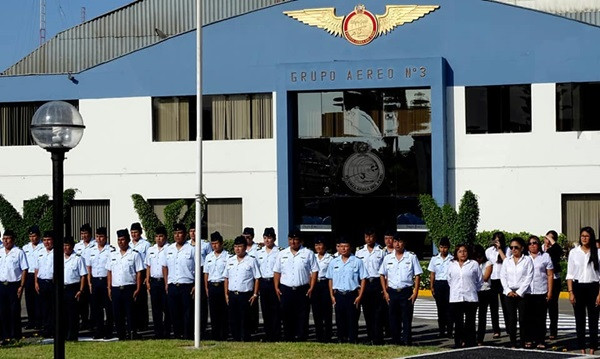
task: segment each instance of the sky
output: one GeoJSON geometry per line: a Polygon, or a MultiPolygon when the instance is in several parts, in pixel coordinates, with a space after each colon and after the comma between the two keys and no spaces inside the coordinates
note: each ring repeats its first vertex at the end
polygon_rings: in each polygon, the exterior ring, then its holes
{"type": "MultiPolygon", "coordinates": [[[[40,0],[0,0],[0,72],[5,70],[39,47],[40,0]]],[[[82,8],[85,7],[85,19],[89,20],[134,1],[135,0],[46,0],[46,42],[58,33],[82,22],[82,8]]]]}

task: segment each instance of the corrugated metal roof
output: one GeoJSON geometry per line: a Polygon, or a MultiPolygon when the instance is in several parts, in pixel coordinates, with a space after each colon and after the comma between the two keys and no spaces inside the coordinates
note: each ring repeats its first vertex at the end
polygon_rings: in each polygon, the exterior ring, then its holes
{"type": "MultiPolygon", "coordinates": [[[[5,76],[45,74],[76,73],[161,41],[167,37],[190,31],[196,28],[196,0],[137,0],[127,5],[62,32],[58,34],[14,65],[0,74],[5,76]]],[[[203,0],[203,24],[205,25],[283,2],[294,0],[203,0]]]]}
{"type": "Polygon", "coordinates": [[[565,17],[587,23],[600,26],[600,0],[523,0],[492,0],[494,1],[513,5],[532,9],[557,15],[565,17]]]}

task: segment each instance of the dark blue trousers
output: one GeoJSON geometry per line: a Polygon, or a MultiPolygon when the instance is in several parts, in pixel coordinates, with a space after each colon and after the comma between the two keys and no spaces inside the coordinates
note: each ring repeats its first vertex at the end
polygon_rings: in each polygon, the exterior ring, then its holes
{"type": "Polygon", "coordinates": [[[33,272],[27,274],[27,279],[25,285],[25,299],[26,307],[27,311],[28,321],[27,327],[32,328],[40,328],[41,324],[41,302],[39,298],[39,294],[35,290],[35,275],[33,272]]]}
{"type": "Polygon", "coordinates": [[[92,292],[90,297],[91,307],[91,314],[92,322],[95,328],[95,338],[106,337],[111,337],[113,332],[113,312],[112,303],[108,295],[107,282],[107,277],[100,278],[92,277],[92,292]]]}
{"type": "Polygon", "coordinates": [[[265,341],[279,341],[281,334],[281,321],[280,304],[275,292],[274,287],[273,278],[261,278],[259,290],[260,292],[260,303],[262,311],[263,321],[263,325],[265,333],[265,341]]]}
{"type": "Polygon", "coordinates": [[[111,289],[112,296],[113,312],[117,335],[120,340],[130,339],[133,328],[133,314],[132,309],[134,300],[133,299],[133,294],[135,291],[136,285],[127,285],[118,287],[113,286],[111,289]]]}
{"type": "Polygon", "coordinates": [[[361,302],[367,329],[367,335],[369,340],[374,344],[383,344],[383,316],[384,302],[380,278],[368,278],[361,302]]]}
{"type": "Polygon", "coordinates": [[[42,330],[41,335],[46,338],[50,338],[54,336],[55,322],[55,288],[52,280],[48,279],[38,279],[39,291],[40,289],[39,298],[41,304],[42,317],[41,315],[42,330]]]}
{"type": "Polygon", "coordinates": [[[284,332],[284,339],[287,341],[304,341],[307,339],[308,331],[308,325],[310,306],[310,302],[308,296],[306,295],[309,288],[309,284],[296,287],[289,287],[285,285],[280,285],[281,297],[281,308],[284,332]]]}
{"type": "MultiPolygon", "coordinates": [[[[250,322],[252,319],[251,307],[249,301],[253,293],[252,291],[244,292],[240,292],[228,291],[229,303],[229,324],[232,337],[234,341],[250,341],[250,322]]],[[[257,305],[256,301],[253,305],[257,305]]]]}
{"type": "Polygon", "coordinates": [[[413,288],[411,287],[407,287],[399,290],[388,288],[388,293],[390,297],[389,308],[390,326],[393,343],[399,345],[412,345],[412,322],[414,306],[412,302],[409,299],[412,294],[413,288]]]}
{"type": "Polygon", "coordinates": [[[334,295],[336,302],[335,307],[337,335],[338,341],[344,343],[356,343],[358,338],[358,320],[360,313],[360,309],[355,306],[354,303],[358,294],[358,290],[349,291],[345,292],[334,290],[334,295]]]}
{"type": "Polygon", "coordinates": [[[173,284],[173,283],[168,285],[168,304],[175,338],[180,339],[193,339],[194,309],[194,305],[191,293],[194,283],[173,284]]]}
{"type": "Polygon", "coordinates": [[[80,283],[79,282],[71,284],[64,285],[63,302],[64,300],[64,317],[63,315],[65,326],[65,340],[70,341],[77,341],[79,332],[79,303],[75,296],[78,291],[80,287],[80,283]]]}
{"type": "Polygon", "coordinates": [[[586,340],[585,336],[586,328],[586,311],[587,315],[589,330],[589,348],[596,350],[598,347],[598,324],[599,318],[598,307],[595,306],[595,301],[599,291],[599,285],[597,282],[593,283],[579,283],[573,282],[573,292],[576,301],[574,305],[573,305],[576,324],[576,332],[578,349],[586,349],[586,340]]]}
{"type": "Polygon", "coordinates": [[[20,282],[0,282],[0,314],[1,338],[5,340],[10,339],[21,339],[21,305],[17,293],[18,287],[20,286],[20,282]]]}
{"type": "Polygon", "coordinates": [[[329,280],[324,279],[317,282],[312,293],[311,300],[311,304],[317,341],[322,342],[327,342],[331,341],[332,335],[332,304],[329,289],[329,280]]]}
{"type": "Polygon", "coordinates": [[[208,284],[208,297],[212,339],[219,341],[223,341],[227,340],[228,334],[228,326],[229,322],[228,317],[228,308],[225,300],[224,283],[222,282],[214,282],[208,284]]]}
{"type": "Polygon", "coordinates": [[[168,307],[167,294],[165,290],[164,282],[163,278],[150,278],[150,292],[152,312],[153,324],[155,338],[159,339],[162,338],[167,338],[170,336],[171,328],[171,322],[169,309],[168,307]]]}
{"type": "Polygon", "coordinates": [[[451,335],[453,331],[453,316],[449,306],[450,289],[447,280],[434,280],[434,289],[435,299],[438,315],[438,326],[440,335],[451,335]]]}

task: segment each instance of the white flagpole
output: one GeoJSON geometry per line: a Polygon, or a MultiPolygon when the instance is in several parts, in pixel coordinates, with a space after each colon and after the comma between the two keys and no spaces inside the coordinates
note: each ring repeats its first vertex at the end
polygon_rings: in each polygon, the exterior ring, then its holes
{"type": "Polygon", "coordinates": [[[194,307],[195,311],[194,328],[194,344],[195,348],[200,348],[201,342],[201,294],[203,278],[200,275],[201,262],[202,230],[202,153],[202,0],[197,0],[196,19],[197,34],[196,39],[196,126],[197,158],[196,162],[197,166],[196,170],[197,190],[195,201],[196,211],[195,221],[196,225],[195,270],[195,299],[194,307]]]}

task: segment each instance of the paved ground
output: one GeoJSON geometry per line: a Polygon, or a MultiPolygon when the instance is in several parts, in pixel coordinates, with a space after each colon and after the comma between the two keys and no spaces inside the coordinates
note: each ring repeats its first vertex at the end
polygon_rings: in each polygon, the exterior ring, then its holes
{"type": "Polygon", "coordinates": [[[526,358],[547,359],[580,358],[594,358],[591,356],[584,356],[579,354],[571,353],[543,351],[537,351],[517,349],[511,349],[495,347],[479,347],[467,349],[447,351],[439,353],[434,353],[408,357],[418,359],[424,358],[439,359],[478,359],[482,358],[495,359],[514,359],[515,357],[526,358]]]}

